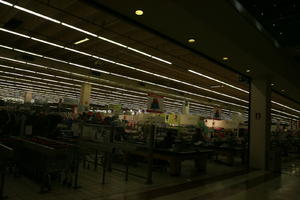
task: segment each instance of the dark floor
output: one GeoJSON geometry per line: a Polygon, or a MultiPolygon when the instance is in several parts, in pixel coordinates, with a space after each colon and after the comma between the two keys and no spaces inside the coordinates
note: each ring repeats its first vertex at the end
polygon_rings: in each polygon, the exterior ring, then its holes
{"type": "MultiPolygon", "coordinates": [[[[208,161],[207,173],[196,173],[194,169],[193,162],[187,162],[183,162],[183,167],[181,176],[175,177],[170,176],[164,169],[155,169],[153,176],[153,185],[146,185],[144,178],[133,176],[135,175],[129,175],[129,179],[126,183],[124,173],[113,169],[112,173],[107,173],[106,182],[103,186],[101,179],[102,168],[100,167],[95,171],[92,164],[90,167],[92,169],[80,169],[79,185],[83,187],[76,190],[62,186],[58,181],[54,183],[51,193],[39,194],[40,186],[36,183],[23,176],[16,178],[11,175],[8,175],[5,187],[5,192],[11,200],[25,200],[40,199],[47,200],[62,199],[66,200],[101,199],[105,199],[111,197],[115,197],[157,190],[161,188],[169,187],[173,188],[174,186],[183,185],[187,183],[194,183],[195,181],[209,179],[213,177],[222,177],[223,174],[231,174],[243,170],[242,166],[231,167],[226,165],[217,163],[213,161],[208,161]]],[[[146,173],[145,167],[142,163],[134,167],[130,166],[129,173],[145,177],[146,173]]],[[[120,165],[115,165],[112,167],[119,169],[124,170],[124,166],[120,165]]]]}
{"type": "MultiPolygon", "coordinates": [[[[44,194],[39,194],[39,185],[24,177],[16,178],[12,176],[7,176],[6,194],[13,200],[30,200],[34,199],[49,200],[95,200],[99,199],[114,200],[128,200],[132,199],[141,200],[145,199],[166,200],[178,199],[183,200],[227,199],[240,200],[244,199],[249,200],[281,200],[285,199],[294,200],[300,199],[300,157],[297,154],[283,159],[282,168],[282,174],[273,174],[269,172],[261,171],[250,171],[240,166],[231,167],[209,160],[207,174],[196,174],[191,163],[187,162],[183,164],[184,173],[179,177],[170,177],[166,171],[158,169],[154,172],[153,177],[154,184],[150,185],[145,185],[145,179],[136,177],[131,175],[126,183],[124,174],[115,170],[107,175],[106,184],[101,184],[101,168],[99,167],[97,171],[93,170],[81,169],[80,178],[80,184],[82,188],[76,190],[67,188],[58,183],[55,184],[52,192],[44,194]]],[[[131,167],[130,172],[135,174],[144,175],[145,172],[143,164],[136,167],[131,167]]],[[[116,168],[121,169],[124,167],[115,165],[116,168]]]]}

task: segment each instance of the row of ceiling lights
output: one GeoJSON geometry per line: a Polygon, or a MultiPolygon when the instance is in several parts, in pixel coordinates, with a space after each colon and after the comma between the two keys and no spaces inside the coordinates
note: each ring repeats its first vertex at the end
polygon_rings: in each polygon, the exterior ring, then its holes
{"type": "MultiPolygon", "coordinates": [[[[98,35],[96,35],[84,30],[65,23],[54,19],[36,12],[17,5],[12,4],[6,1],[0,0],[0,4],[1,3],[5,5],[11,6],[17,9],[30,14],[37,16],[50,21],[61,24],[73,29],[84,33],[89,35],[96,36],[98,35]]],[[[109,40],[109,39],[98,36],[98,38],[103,39],[114,44],[121,44],[114,41],[109,40]]],[[[124,47],[131,49],[136,52],[145,55],[149,55],[149,54],[142,52],[139,51],[135,49],[126,46],[124,47]]],[[[136,10],[135,13],[140,16],[144,14],[143,10],[136,10]]],[[[74,44],[79,44],[89,40],[89,38],[85,38],[85,39],[79,41],[74,44]]],[[[196,40],[194,38],[190,38],[188,41],[190,43],[194,43],[196,40]]],[[[225,61],[229,59],[228,57],[223,57],[222,59],[225,61]]],[[[248,73],[252,70],[248,69],[245,71],[248,73]]],[[[120,46],[124,46],[125,45],[118,45],[120,46]]],[[[166,63],[171,64],[171,63],[166,62],[166,63]]],[[[280,90],[283,92],[284,92],[284,90],[280,90]]],[[[150,55],[150,57],[154,57],[152,56],[150,55]]]]}
{"type": "MultiPolygon", "coordinates": [[[[65,97],[68,97],[75,98],[79,95],[66,95],[66,93],[59,93],[58,94],[56,90],[50,90],[42,89],[34,90],[37,89],[33,86],[29,87],[27,86],[19,85],[15,83],[16,84],[6,85],[2,85],[3,89],[0,89],[1,93],[6,95],[6,97],[9,93],[12,97],[16,97],[14,92],[12,92],[9,88],[19,92],[23,92],[22,88],[25,89],[29,89],[38,92],[37,95],[42,95],[48,97],[46,96],[51,95],[50,100],[53,96],[62,95],[65,97]]],[[[122,102],[123,105],[127,104],[128,105],[132,105],[137,106],[136,109],[141,109],[141,108],[145,109],[145,104],[139,102],[131,101],[127,99],[120,98],[120,96],[119,95],[117,100],[113,97],[104,95],[93,94],[93,98],[92,96],[91,101],[92,102],[105,105],[107,104],[116,103],[120,104],[122,102]]],[[[200,113],[203,115],[209,116],[213,113],[211,109],[205,109],[201,108],[199,109],[195,107],[194,109],[193,107],[190,109],[191,113],[200,113]]],[[[165,108],[167,108],[167,112],[174,111],[178,111],[182,108],[181,107],[177,107],[174,105],[170,105],[169,102],[164,102],[166,103],[165,108]]],[[[284,120],[283,119],[296,121],[298,120],[273,113],[272,114],[271,113],[272,117],[274,119],[284,120]]],[[[230,111],[229,113],[225,111],[224,110],[224,114],[230,114],[230,111]]]]}
{"type": "MultiPolygon", "coordinates": [[[[10,4],[9,2],[3,1],[0,0],[0,3],[11,6],[15,8],[34,15],[48,20],[53,22],[53,20],[49,20],[49,19],[53,19],[46,16],[35,12],[19,6],[10,4]]],[[[50,43],[48,42],[44,42],[46,41],[35,38],[31,38],[34,40],[48,44],[50,43]]],[[[136,13],[138,15],[142,15],[143,13],[143,11],[141,10],[137,10],[136,13]]],[[[78,29],[77,27],[73,28],[75,27],[68,25],[70,26],[65,25],[68,27],[78,31],[78,29]]],[[[81,41],[78,42],[84,42],[90,39],[87,38],[81,41]]],[[[223,60],[228,60],[228,57],[223,57],[223,60]]],[[[79,31],[87,34],[86,31],[80,31],[79,29],[79,31]]],[[[77,50],[73,50],[74,52],[78,52],[77,50]]],[[[66,23],[60,22],[61,24],[65,24],[66,23]]],[[[61,45],[55,45],[58,47],[61,45]]],[[[69,50],[71,49],[66,48],[69,50]]],[[[20,37],[22,35],[21,33],[20,37]]]]}
{"type": "MultiPolygon", "coordinates": [[[[44,15],[28,9],[23,7],[21,7],[15,4],[11,4],[11,3],[6,1],[0,0],[0,3],[10,6],[19,10],[27,13],[47,20],[52,22],[61,24],[73,29],[86,34],[94,36],[96,35],[87,31],[71,25],[65,23],[60,21],[44,15]]],[[[109,39],[98,36],[98,38],[102,39],[116,45],[123,47],[125,47],[143,55],[149,56],[149,54],[146,53],[127,46],[121,44],[115,41],[113,41],[109,39]]],[[[89,38],[85,38],[85,39],[75,42],[75,44],[79,44],[85,42],[89,40],[89,38]]],[[[143,15],[143,10],[137,10],[134,12],[138,15],[143,15]]],[[[41,42],[45,42],[43,40],[39,40],[35,38],[32,39],[34,39],[41,42]]],[[[222,58],[224,59],[224,60],[229,58],[226,57],[222,58]]],[[[56,47],[60,47],[60,45],[55,45],[56,47]]],[[[173,63],[171,63],[167,61],[166,63],[171,64],[173,63]]],[[[193,39],[191,39],[191,41],[196,41],[193,39]]],[[[152,56],[150,54],[150,57],[154,57],[152,56]]],[[[77,51],[72,50],[75,52],[77,51]]],[[[163,59],[158,59],[161,60],[163,59]]]]}
{"type": "MultiPolygon", "coordinates": [[[[187,94],[196,96],[208,99],[217,101],[223,103],[232,105],[240,107],[247,108],[248,107],[244,106],[230,102],[202,95],[182,90],[158,84],[151,82],[138,79],[118,74],[114,73],[112,73],[102,70],[97,70],[97,69],[78,64],[64,61],[57,59],[53,59],[52,57],[51,61],[52,60],[66,64],[68,64],[86,69],[93,70],[107,74],[127,79],[135,81],[147,83],[151,85],[157,86],[163,88],[170,89],[178,92],[182,92],[187,94]]],[[[147,74],[151,73],[151,75],[158,76],[162,78],[163,78],[177,82],[190,86],[194,87],[215,93],[217,93],[215,91],[204,88],[185,82],[175,79],[160,75],[145,71],[146,70],[139,70],[135,68],[133,69],[140,71],[147,72],[147,74]]],[[[29,53],[29,54],[47,59],[49,59],[49,57],[34,53],[30,52],[29,53]]],[[[217,92],[218,93],[223,96],[230,97],[234,98],[234,99],[238,100],[239,98],[232,97],[232,96],[217,92]]],[[[2,45],[0,45],[0,47],[6,48],[7,49],[14,50],[14,48],[2,45]]],[[[29,63],[29,64],[31,63],[17,60],[17,62],[22,62],[26,64],[29,63]]],[[[22,53],[24,53],[29,52],[22,49],[22,53]]],[[[14,61],[17,59],[11,59],[10,60],[14,61]]],[[[244,100],[240,100],[245,102],[246,103],[248,102],[244,100]]],[[[16,32],[11,33],[11,31],[8,31],[12,34],[16,32]]],[[[1,27],[0,30],[4,30],[1,27]]]]}
{"type": "MultiPolygon", "coordinates": [[[[110,104],[114,103],[123,104],[128,104],[138,106],[138,108],[145,108],[145,103],[143,103],[139,101],[120,97],[120,96],[115,97],[110,95],[104,94],[93,93],[92,96],[91,100],[92,102],[96,102],[102,104],[110,104]],[[98,101],[100,100],[101,102],[98,101]]],[[[30,86],[23,86],[23,84],[16,83],[12,84],[6,83],[4,89],[1,89],[2,93],[10,94],[13,96],[11,97],[16,97],[14,93],[9,90],[9,88],[19,92],[19,93],[23,91],[21,88],[29,90],[33,90],[36,92],[41,91],[48,95],[51,94],[57,96],[57,95],[61,95],[67,97],[75,98],[79,95],[65,95],[65,93],[62,93],[58,92],[57,94],[57,90],[44,89],[38,88],[38,90],[36,90],[37,88],[32,85],[30,86]]],[[[179,109],[181,109],[175,106],[177,105],[172,105],[172,103],[170,102],[165,102],[166,106],[166,108],[179,109]]],[[[196,107],[192,108],[191,107],[191,111],[197,112],[201,112],[203,111],[208,112],[211,110],[200,109],[196,107]]]]}
{"type": "MultiPolygon", "coordinates": [[[[76,98],[77,96],[66,95],[66,91],[62,90],[64,91],[58,93],[57,89],[55,92],[55,95],[59,94],[65,96],[74,97],[76,98]]],[[[289,114],[289,113],[284,112],[274,109],[271,110],[277,112],[290,116],[294,117],[298,117],[297,116],[289,114]]],[[[112,95],[114,96],[110,98],[113,98],[118,97],[120,99],[127,100],[131,100],[133,99],[128,99],[128,97],[124,98],[120,98],[120,96],[118,95],[112,95]]],[[[196,111],[209,111],[212,109],[207,109],[200,107],[199,106],[200,110],[194,109],[196,111]]],[[[166,101],[166,104],[175,104],[180,106],[182,105],[177,103],[166,101]]],[[[31,89],[36,88],[37,83],[35,83],[28,89],[31,89]]],[[[39,87],[39,92],[40,90],[44,91],[46,91],[48,90],[44,87],[40,88],[39,87]]],[[[225,112],[229,110],[224,109],[224,113],[225,112]]],[[[97,90],[104,91],[101,89],[95,89],[97,90]]],[[[106,93],[106,101],[108,97],[106,93]]],[[[16,82],[15,84],[12,85],[16,85],[16,82]]],[[[137,103],[140,101],[135,102],[137,103]]],[[[20,88],[20,86],[17,87],[20,88]]],[[[3,72],[6,73],[8,72],[3,72]]],[[[97,94],[99,93],[98,91],[97,94]]],[[[130,95],[133,96],[135,95],[130,95]]],[[[275,115],[277,114],[272,114],[275,115]]],[[[10,74],[9,72],[8,74],[10,74]]],[[[68,91],[70,91],[69,89],[68,91]]],[[[120,94],[119,92],[118,94],[120,94]]],[[[140,98],[142,98],[141,96],[140,98]]]]}
{"type": "MultiPolygon", "coordinates": [[[[145,97],[141,97],[141,96],[134,95],[123,93],[117,92],[101,89],[95,88],[97,91],[114,93],[115,95],[112,96],[124,95],[128,97],[126,98],[132,98],[136,99],[137,98],[141,98],[144,100],[147,98],[145,97]]],[[[61,83],[65,84],[64,83],[66,82],[55,81],[59,83],[59,85],[52,84],[45,84],[48,86],[56,86],[60,88],[68,89],[68,91],[70,91],[74,90],[74,87],[65,86],[61,86],[61,83]]],[[[0,65],[0,67],[5,68],[9,68],[11,69],[24,71],[24,69],[16,68],[17,67],[12,67],[4,65],[0,65]]],[[[47,73],[42,73],[34,71],[28,70],[26,70],[26,72],[43,75],[47,76],[49,74],[47,73]]],[[[167,98],[165,99],[171,100],[173,104],[174,103],[175,99],[167,98]]],[[[77,91],[79,86],[78,84],[76,85],[74,84],[75,87],[77,87],[77,91]]],[[[30,76],[22,75],[29,78],[33,76],[30,76]]],[[[203,106],[205,105],[199,107],[210,107],[208,106],[203,106]]],[[[145,93],[143,93],[144,96],[147,94],[145,93]]],[[[66,90],[62,90],[63,93],[66,90]]],[[[35,81],[35,85],[37,85],[37,82],[36,83],[35,81]]],[[[42,82],[38,82],[40,85],[41,83],[42,82]]],[[[5,73],[4,71],[1,72],[5,73]]],[[[13,73],[8,73],[11,74],[13,73]]],[[[45,80],[44,78],[43,80],[45,80]]],[[[47,78],[46,80],[48,80],[47,78]]],[[[51,81],[53,81],[52,79],[51,81]]],[[[200,105],[199,103],[198,105],[200,105]]],[[[212,108],[211,106],[210,108],[212,108]]]]}
{"type": "MultiPolygon", "coordinates": [[[[111,60],[100,57],[99,57],[95,55],[80,51],[50,42],[32,37],[27,35],[23,34],[13,31],[7,30],[9,29],[0,28],[0,31],[2,31],[15,35],[43,43],[70,51],[87,56],[94,58],[113,64],[133,70],[135,70],[143,73],[161,78],[183,84],[189,86],[199,89],[209,92],[226,97],[240,101],[246,103],[248,103],[248,101],[229,95],[219,92],[202,87],[183,81],[178,80],[170,77],[154,73],[131,66],[111,60]]],[[[106,72],[102,70],[98,71],[104,73],[108,74],[110,72],[106,72]]]]}
{"type": "MultiPolygon", "coordinates": [[[[45,57],[44,56],[41,55],[26,51],[18,49],[13,49],[12,47],[4,46],[2,45],[1,47],[8,49],[14,50],[24,53],[30,53],[28,54],[36,56],[41,57],[45,57]]],[[[28,64],[39,67],[48,68],[50,67],[34,64],[35,63],[30,63],[14,59],[5,58],[12,61],[16,61],[24,64],[28,64]]],[[[90,69],[91,68],[87,67],[73,63],[69,63],[64,61],[64,63],[73,64],[74,66],[86,68],[90,69]]],[[[53,59],[53,58],[50,60],[60,61],[62,60],[53,59]]],[[[296,110],[286,106],[286,108],[291,109],[295,111],[296,111],[296,110]]],[[[68,72],[68,73],[70,72],[63,70],[59,70],[63,72],[68,72]]],[[[46,57],[44,58],[49,58],[51,57],[46,57]]],[[[279,104],[276,102],[275,102],[275,103],[279,104]]],[[[282,103],[281,106],[283,106],[282,103]]]]}
{"type": "MultiPolygon", "coordinates": [[[[279,113],[294,117],[298,118],[297,117],[297,116],[289,114],[289,113],[284,112],[274,109],[272,109],[272,111],[279,112],[279,113]]],[[[66,96],[70,96],[70,95],[66,95],[66,92],[69,93],[67,92],[71,90],[66,90],[68,91],[63,90],[62,92],[59,92],[60,95],[66,96]]],[[[36,85],[38,84],[34,83],[31,87],[31,89],[34,88],[36,88],[36,85]]],[[[40,89],[43,91],[47,91],[47,90],[45,87],[44,89],[40,89]]],[[[120,98],[119,95],[114,95],[114,97],[116,97],[120,98]]],[[[4,73],[8,74],[12,74],[13,73],[3,72],[4,73]]],[[[58,92],[56,90],[55,93],[57,96],[58,92]]],[[[203,109],[201,105],[200,108],[202,111],[204,108],[203,109]]],[[[27,77],[29,76],[23,75],[21,76],[27,77]]],[[[228,112],[228,110],[224,109],[223,110],[228,112]]],[[[84,81],[78,81],[81,83],[84,81]]],[[[70,97],[75,97],[76,99],[76,96],[72,96],[70,97]]],[[[166,103],[171,103],[167,101],[166,103]]],[[[176,105],[182,105],[180,104],[176,103],[178,104],[176,105]]],[[[106,99],[107,101],[107,96],[106,99]]],[[[136,101],[139,102],[141,101],[136,101]]],[[[212,109],[207,109],[210,110],[212,109]]],[[[97,88],[96,90],[98,90],[97,88]]],[[[73,91],[72,89],[71,91],[73,91]]],[[[73,93],[71,93],[69,92],[71,94],[73,93]]],[[[98,91],[97,93],[99,93],[98,91]]]]}
{"type": "Polygon", "coordinates": [[[152,55],[147,53],[128,46],[115,41],[96,34],[80,28],[66,23],[42,14],[34,11],[17,5],[18,4],[13,4],[9,2],[2,0],[0,0],[0,4],[1,4],[12,7],[18,10],[35,16],[63,26],[88,35],[110,43],[124,48],[129,50],[156,60],[167,64],[172,64],[172,63],[168,61],[158,57],[152,55]]]}
{"type": "MultiPolygon", "coordinates": [[[[241,89],[226,83],[212,78],[213,77],[208,77],[211,80],[213,80],[228,86],[233,88],[237,89],[246,93],[250,93],[248,91],[241,89]]],[[[143,10],[137,10],[136,9],[135,14],[141,16],[139,15],[143,15],[143,10]]],[[[188,41],[188,43],[195,43],[196,41],[196,39],[194,38],[189,38],[188,41]]],[[[196,74],[200,75],[204,77],[206,76],[198,72],[192,71],[194,70],[188,70],[191,72],[195,74],[196,74]]],[[[271,102],[286,108],[287,106],[284,105],[274,101],[271,102]]],[[[229,57],[225,56],[221,59],[224,61],[230,60],[229,59],[229,57]]],[[[289,107],[289,109],[290,109],[296,112],[300,113],[300,111],[289,107]]],[[[250,73],[251,71],[251,69],[246,69],[246,73],[250,73]]],[[[269,84],[273,87],[275,84],[273,83],[269,84]]],[[[282,88],[281,92],[285,92],[284,88],[283,90],[282,88]]],[[[207,78],[207,76],[205,77],[207,78]]]]}

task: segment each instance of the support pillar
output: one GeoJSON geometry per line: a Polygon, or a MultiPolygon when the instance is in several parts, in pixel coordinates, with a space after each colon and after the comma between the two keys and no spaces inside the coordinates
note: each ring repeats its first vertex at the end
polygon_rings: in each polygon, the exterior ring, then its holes
{"type": "Polygon", "coordinates": [[[87,109],[88,108],[90,103],[91,89],[91,85],[87,83],[84,83],[81,88],[80,99],[80,106],[81,106],[85,109],[87,109]]]}
{"type": "Polygon", "coordinates": [[[187,115],[189,114],[190,107],[190,103],[187,101],[185,101],[183,105],[182,112],[182,114],[187,115]]]}
{"type": "Polygon", "coordinates": [[[255,169],[268,170],[268,156],[270,149],[270,145],[271,111],[271,91],[269,81],[262,79],[251,80],[250,101],[250,122],[249,124],[250,128],[249,139],[250,137],[249,143],[250,141],[249,148],[249,167],[255,169]]]}
{"type": "Polygon", "coordinates": [[[32,92],[30,91],[25,91],[24,96],[24,103],[31,103],[32,99],[32,92]]]}

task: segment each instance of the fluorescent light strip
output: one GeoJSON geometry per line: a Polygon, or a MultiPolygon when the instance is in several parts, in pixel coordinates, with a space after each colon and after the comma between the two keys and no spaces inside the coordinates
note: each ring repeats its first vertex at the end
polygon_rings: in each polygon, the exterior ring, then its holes
{"type": "Polygon", "coordinates": [[[38,13],[30,10],[23,7],[17,6],[19,5],[14,5],[13,7],[24,12],[31,14],[36,16],[47,20],[52,22],[60,24],[59,23],[61,22],[59,21],[44,15],[38,13]]]}
{"type": "Polygon", "coordinates": [[[1,57],[0,55],[0,59],[3,59],[11,61],[20,63],[25,64],[26,64],[26,62],[19,60],[9,58],[5,57],[1,57]]]}
{"type": "Polygon", "coordinates": [[[8,50],[13,50],[13,48],[8,46],[2,45],[0,45],[1,48],[10,49],[8,50]]]}
{"type": "MultiPolygon", "coordinates": [[[[35,56],[40,57],[44,57],[42,56],[41,55],[26,51],[19,49],[14,48],[13,50],[23,53],[35,56]]],[[[13,49],[11,48],[10,48],[11,50],[13,49]]],[[[1,44],[0,46],[2,46],[1,44]]]]}
{"type": "MultiPolygon", "coordinates": [[[[194,87],[198,89],[204,90],[209,92],[223,96],[247,103],[248,103],[248,101],[235,97],[225,94],[221,93],[205,88],[195,85],[182,81],[180,81],[176,79],[171,78],[161,75],[150,72],[143,70],[131,67],[131,68],[136,70],[142,72],[153,75],[159,77],[164,78],[168,80],[170,80],[183,84],[194,87]]],[[[66,47],[61,46],[50,42],[48,42],[47,41],[43,43],[49,44],[53,46],[59,47],[78,53],[88,56],[91,56],[96,57],[96,56],[83,52],[66,47]]],[[[125,78],[125,77],[128,79],[137,81],[138,79],[133,78],[117,74],[113,73],[111,73],[109,74],[113,74],[113,75],[125,78]]],[[[109,59],[100,58],[101,60],[115,64],[120,66],[124,66],[124,64],[120,65],[119,64],[121,63],[117,63],[113,61],[107,60],[109,59]]],[[[43,40],[39,40],[42,42],[43,42],[43,40]]],[[[38,39],[37,41],[39,41],[38,39]]],[[[127,66],[126,64],[125,66],[127,66]]]]}
{"type": "Polygon", "coordinates": [[[66,27],[70,28],[74,30],[76,30],[80,32],[84,33],[93,37],[99,37],[97,35],[92,33],[79,28],[69,24],[62,22],[61,21],[61,25],[65,26],[66,27]]]}
{"type": "Polygon", "coordinates": [[[88,53],[74,49],[66,47],[62,47],[65,49],[69,51],[70,51],[80,54],[91,57],[92,55],[88,53]]]}
{"type": "Polygon", "coordinates": [[[219,80],[209,76],[203,74],[195,71],[193,70],[187,70],[190,72],[206,78],[217,82],[230,87],[236,89],[245,93],[249,94],[249,91],[245,90],[235,86],[219,80]]]}
{"type": "Polygon", "coordinates": [[[76,45],[83,43],[90,40],[88,39],[90,38],[87,38],[80,40],[74,43],[76,45]]]}
{"type": "MultiPolygon", "coordinates": [[[[17,9],[28,13],[36,16],[50,21],[55,23],[59,23],[65,26],[84,33],[93,36],[111,43],[128,49],[141,54],[152,58],[169,64],[173,64],[169,62],[154,56],[150,56],[150,54],[145,53],[141,51],[135,49],[108,39],[89,32],[71,25],[59,21],[49,17],[22,7],[18,6],[19,5],[14,5],[6,1],[1,0],[0,3],[4,4],[5,5],[12,6],[17,9]]],[[[196,74],[207,78],[218,82],[228,86],[239,90],[244,92],[249,93],[249,92],[231,85],[213,78],[199,73],[192,70],[188,70],[191,72],[196,74]]],[[[29,37],[23,34],[18,33],[1,28],[0,29],[0,30],[17,35],[22,37],[29,38],[29,37]]],[[[46,41],[35,38],[31,39],[35,40],[61,48],[63,46],[59,45],[53,45],[53,43],[50,43],[46,41]]],[[[287,108],[291,110],[293,109],[291,108],[287,108]]],[[[300,111],[297,110],[296,112],[300,112],[300,111]]]]}
{"type": "Polygon", "coordinates": [[[248,101],[235,97],[222,93],[212,90],[205,88],[189,83],[172,78],[165,76],[157,74],[150,72],[149,72],[145,70],[137,69],[137,68],[134,70],[148,74],[153,75],[157,77],[163,78],[169,80],[186,85],[199,89],[216,94],[230,98],[246,103],[250,103],[248,101]]]}
{"type": "Polygon", "coordinates": [[[40,39],[33,37],[29,37],[30,39],[43,43],[56,47],[61,48],[62,48],[63,50],[64,46],[60,45],[50,42],[40,39]]]}
{"type": "MultiPolygon", "coordinates": [[[[83,65],[79,65],[74,63],[67,63],[69,64],[73,65],[72,64],[79,67],[83,65]]],[[[41,65],[36,65],[38,66],[40,66],[44,68],[48,68],[50,67],[46,67],[41,65]]],[[[10,60],[18,62],[18,60],[12,59],[8,59],[10,60]]],[[[134,80],[141,81],[143,80],[136,79],[134,80]]],[[[127,78],[126,76],[122,76],[122,77],[127,78]]],[[[33,64],[32,63],[29,63],[29,64],[33,64]]],[[[44,55],[43,57],[45,58],[44,55]]],[[[69,77],[68,79],[70,80],[69,77]]],[[[159,84],[154,84],[157,85],[159,84]]],[[[29,53],[31,53],[30,51],[29,53]]],[[[4,58],[3,56],[2,58],[4,58]]],[[[49,58],[48,56],[47,58],[49,58]]],[[[59,61],[61,61],[60,59],[59,61]]],[[[67,79],[66,77],[65,79],[67,79]]],[[[144,92],[143,94],[145,94],[144,92]]],[[[41,56],[42,56],[42,55],[41,54],[41,56]]],[[[35,65],[37,64],[34,64],[35,65]]],[[[87,66],[87,68],[88,68],[88,67],[87,66]]],[[[119,76],[119,75],[118,74],[118,76],[119,76]]],[[[57,77],[58,77],[58,76],[57,75],[57,77]]],[[[61,78],[62,78],[62,77],[61,76],[61,78]]],[[[71,80],[72,80],[72,79],[71,78],[71,80]]],[[[148,83],[149,83],[149,82],[148,81],[148,83]]],[[[151,83],[150,82],[150,84],[151,84],[151,83]]],[[[124,89],[123,88],[123,90],[124,90],[124,89]]],[[[202,96],[202,95],[201,94],[201,96],[202,96]]],[[[28,63],[27,63],[27,64],[28,64],[28,63]]]]}
{"type": "Polygon", "coordinates": [[[280,117],[286,119],[295,120],[295,119],[288,117],[277,114],[273,113],[270,114],[273,116],[275,116],[280,117]]]}
{"type": "MultiPolygon", "coordinates": [[[[66,87],[58,85],[50,84],[49,83],[46,85],[53,85],[53,86],[61,88],[61,87],[67,89],[74,90],[74,88],[66,87]]],[[[122,93],[118,93],[117,95],[112,95],[108,94],[111,96],[118,97],[118,95],[123,95],[122,93]]],[[[133,100],[138,100],[136,99],[138,96],[132,95],[136,98],[135,99],[133,100]]],[[[93,88],[94,91],[94,89],[99,91],[98,88],[93,88]]],[[[126,97],[127,99],[130,98],[128,99],[132,100],[132,98],[126,97]]],[[[49,79],[42,79],[45,80],[49,81],[49,79]]],[[[56,82],[61,83],[58,81],[53,81],[56,82]]],[[[35,85],[31,85],[34,86],[38,84],[33,84],[35,85]]],[[[111,92],[109,91],[105,90],[107,91],[105,92],[111,92]]],[[[8,66],[3,66],[6,67],[8,66]]],[[[9,67],[12,68],[14,67],[9,67]]],[[[1,64],[0,66],[2,66],[1,64]]],[[[52,81],[51,79],[50,81],[52,81]]],[[[106,93],[105,95],[107,95],[106,93]]]]}
{"type": "MultiPolygon", "coordinates": [[[[35,95],[39,95],[43,96],[41,95],[45,96],[45,94],[52,95],[50,96],[65,97],[75,97],[76,99],[76,96],[72,95],[66,95],[68,94],[61,95],[57,95],[56,93],[40,91],[35,90],[31,88],[23,87],[25,90],[29,90],[34,91],[35,95]]],[[[11,89],[14,89],[15,91],[24,92],[24,90],[19,90],[16,88],[11,87],[11,89]]]]}
{"type": "Polygon", "coordinates": [[[55,19],[39,13],[25,8],[17,5],[16,4],[14,5],[6,1],[1,0],[0,3],[5,5],[10,6],[22,11],[30,14],[47,20],[53,22],[57,24],[60,24],[64,26],[83,33],[110,43],[127,49],[146,56],[164,63],[168,64],[172,64],[172,63],[168,61],[146,53],[122,44],[109,39],[90,32],[74,26],[55,19]]]}
{"type": "Polygon", "coordinates": [[[0,0],[0,3],[5,5],[13,7],[12,6],[14,5],[6,1],[0,0]]]}
{"type": "Polygon", "coordinates": [[[270,109],[273,111],[284,114],[290,116],[294,117],[298,119],[300,118],[300,117],[292,114],[290,114],[286,112],[281,111],[276,109],[270,109]]]}
{"type": "Polygon", "coordinates": [[[63,63],[68,64],[68,62],[63,60],[58,59],[45,56],[43,56],[43,58],[55,61],[63,63]]]}
{"type": "Polygon", "coordinates": [[[272,100],[271,102],[275,104],[285,108],[291,110],[295,112],[300,113],[300,111],[296,109],[290,107],[277,102],[272,100]]]}
{"type": "Polygon", "coordinates": [[[0,28],[0,31],[6,32],[11,34],[26,38],[30,39],[30,36],[24,35],[26,34],[21,34],[13,31],[7,30],[9,29],[0,28]]]}
{"type": "MultiPolygon", "coordinates": [[[[14,90],[16,91],[20,90],[18,91],[23,91],[19,89],[22,88],[26,90],[34,91],[39,92],[37,91],[42,92],[40,91],[47,93],[49,93],[49,90],[42,90],[44,89],[35,90],[34,87],[30,86],[25,87],[27,86],[17,85],[5,85],[6,87],[14,90]]],[[[61,93],[56,93],[56,95],[59,94],[61,93]]]]}
{"type": "MultiPolygon", "coordinates": [[[[103,94],[114,94],[112,95],[117,96],[124,96],[128,98],[139,100],[143,101],[147,100],[147,97],[143,97],[134,95],[130,95],[122,93],[111,91],[101,89],[97,88],[92,88],[92,91],[94,91],[98,93],[100,91],[105,93],[103,94]]],[[[101,93],[102,95],[103,93],[101,93]]]]}
{"type": "MultiPolygon", "coordinates": [[[[23,88],[28,89],[36,91],[53,92],[53,88],[39,87],[37,87],[34,85],[26,84],[14,83],[10,83],[6,82],[6,87],[9,87],[14,89],[15,87],[16,89],[23,88]],[[39,89],[37,91],[36,87],[37,88],[39,89]]],[[[63,95],[70,94],[74,95],[74,93],[65,91],[57,90],[55,92],[56,96],[58,94],[63,95]]]]}
{"type": "MultiPolygon", "coordinates": [[[[64,88],[68,88],[64,86],[61,86],[62,83],[63,84],[65,84],[65,82],[57,81],[49,79],[45,79],[34,77],[31,76],[18,74],[18,76],[20,76],[30,78],[34,78],[40,80],[44,80],[53,82],[57,83],[61,84],[60,85],[57,86],[59,87],[64,88]]],[[[36,72],[28,70],[24,70],[15,68],[12,68],[16,70],[27,71],[31,73],[36,73],[36,72]]],[[[1,67],[10,68],[11,68],[11,67],[3,65],[0,65],[1,67]]],[[[17,78],[12,78],[17,80],[21,80],[23,79],[17,78]]],[[[8,73],[4,71],[0,71],[0,72],[4,73],[8,73]]],[[[52,85],[54,84],[47,83],[45,84],[52,85]]],[[[0,77],[4,77],[6,76],[1,76],[0,74],[0,77]]],[[[46,76],[49,74],[45,74],[46,76]]],[[[6,78],[10,78],[12,77],[8,77],[6,78]]],[[[24,79],[27,81],[29,80],[24,79]]],[[[70,89],[69,86],[68,89],[70,89]]],[[[31,81],[33,82],[32,79],[31,81]]],[[[72,89],[74,89],[73,87],[72,89]]]]}
{"type": "MultiPolygon", "coordinates": [[[[153,83],[151,82],[145,81],[138,79],[133,78],[122,75],[117,74],[113,73],[109,73],[111,74],[120,77],[125,78],[130,80],[134,80],[139,82],[143,82],[149,84],[164,88],[169,89],[176,91],[181,92],[192,95],[196,96],[213,100],[228,104],[234,105],[240,107],[246,108],[248,107],[237,104],[221,100],[210,97],[205,96],[190,92],[189,92],[182,90],[166,86],[158,84],[153,83]]],[[[4,57],[0,57],[1,58],[17,62],[19,62],[18,60],[14,59],[12,59],[4,57]]],[[[46,67],[41,65],[36,65],[38,66],[45,67],[43,68],[51,69],[50,67],[46,67]]],[[[28,64],[28,62],[23,62],[23,64],[28,64]]],[[[65,76],[64,79],[67,79],[65,76]]],[[[72,73],[75,74],[77,73],[72,73]]],[[[55,76],[58,77],[60,76],[55,76]]],[[[68,79],[70,80],[69,77],[68,79]]],[[[30,64],[32,64],[31,62],[30,64]]],[[[73,80],[72,78],[71,80],[73,80]]]]}

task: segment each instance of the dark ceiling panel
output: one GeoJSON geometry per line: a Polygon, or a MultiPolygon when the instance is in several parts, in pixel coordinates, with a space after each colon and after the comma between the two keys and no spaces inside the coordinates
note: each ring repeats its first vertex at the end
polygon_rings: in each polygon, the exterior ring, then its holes
{"type": "Polygon", "coordinates": [[[296,0],[274,0],[270,1],[258,0],[239,0],[243,5],[271,34],[282,46],[296,46],[300,45],[300,37],[299,39],[300,31],[300,2],[296,0]]]}

